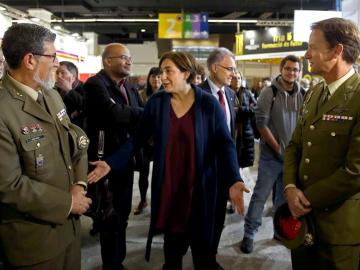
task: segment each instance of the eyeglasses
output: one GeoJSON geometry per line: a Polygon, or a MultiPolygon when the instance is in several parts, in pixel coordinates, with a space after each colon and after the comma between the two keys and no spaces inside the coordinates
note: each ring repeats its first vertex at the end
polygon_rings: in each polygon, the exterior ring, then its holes
{"type": "Polygon", "coordinates": [[[114,58],[118,58],[124,61],[132,63],[133,61],[132,57],[130,56],[124,55],[120,55],[122,56],[108,56],[107,58],[113,59],[114,58]]]}
{"type": "Polygon", "coordinates": [[[284,71],[285,70],[289,72],[293,72],[298,73],[300,70],[297,68],[284,67],[284,71]]]}
{"type": "Polygon", "coordinates": [[[52,62],[56,62],[55,61],[57,57],[57,54],[55,53],[51,55],[47,54],[32,53],[33,55],[42,56],[46,57],[53,58],[52,62]]]}
{"type": "Polygon", "coordinates": [[[228,71],[232,73],[236,73],[236,68],[232,67],[226,67],[219,64],[216,64],[221,67],[222,67],[222,68],[227,70],[228,71]]]}

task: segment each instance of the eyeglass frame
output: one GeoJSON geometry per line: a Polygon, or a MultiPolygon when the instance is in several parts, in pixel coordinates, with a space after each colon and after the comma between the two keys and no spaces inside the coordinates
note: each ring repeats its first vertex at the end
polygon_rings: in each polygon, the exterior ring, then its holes
{"type": "Polygon", "coordinates": [[[51,55],[49,54],[44,54],[36,53],[32,53],[33,55],[38,56],[50,57],[54,59],[53,60],[52,62],[54,63],[57,57],[57,54],[55,53],[51,55]]]}
{"type": "Polygon", "coordinates": [[[236,74],[237,70],[236,68],[232,67],[226,67],[220,64],[217,64],[217,65],[230,72],[234,74],[236,74]]]}
{"type": "Polygon", "coordinates": [[[110,59],[114,59],[118,58],[125,61],[132,63],[133,63],[133,60],[131,56],[123,55],[119,55],[121,56],[108,56],[106,57],[110,59]]]}
{"type": "Polygon", "coordinates": [[[300,72],[300,69],[296,68],[286,67],[284,65],[283,69],[288,72],[293,72],[297,73],[300,72]]]}

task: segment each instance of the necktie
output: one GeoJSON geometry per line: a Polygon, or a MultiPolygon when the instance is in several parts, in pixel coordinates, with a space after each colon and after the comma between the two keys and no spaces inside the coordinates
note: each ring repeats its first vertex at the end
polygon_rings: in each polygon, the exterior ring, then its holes
{"type": "Polygon", "coordinates": [[[226,116],[226,111],[225,104],[224,95],[222,91],[220,89],[217,93],[219,97],[219,102],[226,116]]]}
{"type": "Polygon", "coordinates": [[[37,102],[46,112],[46,106],[44,100],[43,94],[39,91],[38,93],[38,97],[36,101],[37,101],[37,102]]]}
{"type": "Polygon", "coordinates": [[[123,84],[120,84],[119,86],[120,92],[124,98],[126,102],[127,105],[129,105],[129,102],[125,87],[124,88],[123,84]]]}
{"type": "Polygon", "coordinates": [[[320,98],[319,103],[318,105],[319,109],[326,104],[326,103],[330,96],[330,94],[328,86],[326,86],[323,90],[322,94],[320,98]]]}

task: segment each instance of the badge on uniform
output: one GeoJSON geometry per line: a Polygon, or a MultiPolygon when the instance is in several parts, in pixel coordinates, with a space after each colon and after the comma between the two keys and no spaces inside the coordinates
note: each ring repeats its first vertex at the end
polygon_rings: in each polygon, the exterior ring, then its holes
{"type": "Polygon", "coordinates": [[[36,158],[36,168],[43,168],[44,166],[44,158],[42,154],[39,154],[36,158]]]}
{"type": "Polygon", "coordinates": [[[29,132],[33,133],[42,132],[43,130],[43,129],[39,123],[34,123],[27,126],[21,127],[21,129],[20,129],[22,134],[25,135],[27,135],[31,133],[29,132]]]}
{"type": "Polygon", "coordinates": [[[66,115],[66,111],[64,108],[58,112],[57,115],[58,119],[61,121],[64,119],[62,118],[66,115]]]}
{"type": "Polygon", "coordinates": [[[88,146],[90,141],[89,140],[86,136],[80,136],[78,139],[78,145],[79,149],[86,149],[88,146]]]}
{"type": "Polygon", "coordinates": [[[22,127],[21,128],[21,133],[24,135],[26,135],[30,133],[30,131],[28,127],[26,126],[22,127]]]}
{"type": "Polygon", "coordinates": [[[336,115],[324,114],[322,118],[322,120],[327,121],[333,122],[337,122],[352,121],[353,119],[353,117],[351,116],[340,115],[336,115]]]}

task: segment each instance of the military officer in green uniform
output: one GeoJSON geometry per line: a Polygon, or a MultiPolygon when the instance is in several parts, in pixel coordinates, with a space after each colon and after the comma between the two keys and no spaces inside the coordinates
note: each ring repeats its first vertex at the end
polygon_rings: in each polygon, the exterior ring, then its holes
{"type": "Polygon", "coordinates": [[[308,48],[304,57],[310,61],[312,71],[325,79],[306,94],[300,119],[285,153],[284,174],[284,184],[290,210],[293,216],[297,218],[309,214],[315,226],[315,244],[309,247],[302,246],[292,251],[292,259],[293,269],[340,270],[358,270],[360,250],[360,93],[360,75],[354,72],[353,65],[360,54],[360,34],[358,28],[350,21],[338,17],[313,23],[308,48]]]}
{"type": "Polygon", "coordinates": [[[12,26],[5,32],[2,43],[2,49],[9,68],[0,85],[0,250],[6,269],[22,269],[26,270],[59,269],[79,270],[81,262],[80,254],[80,227],[79,216],[87,210],[92,200],[86,197],[87,151],[88,139],[81,129],[70,122],[60,96],[52,89],[54,82],[52,73],[58,66],[54,44],[56,35],[46,28],[32,24],[17,24],[12,26]]]}

